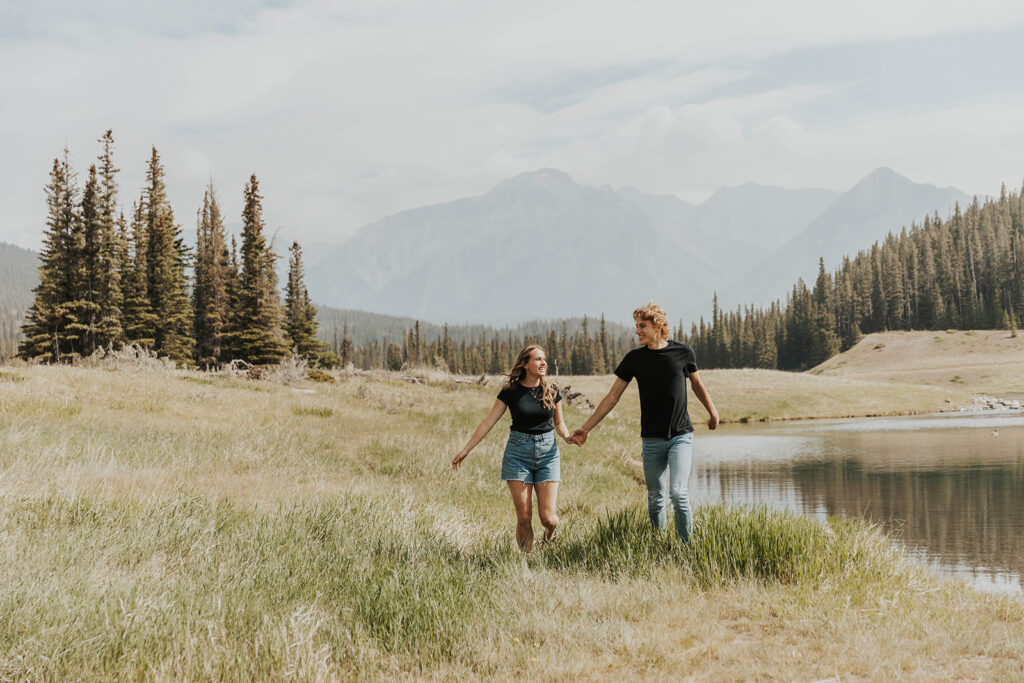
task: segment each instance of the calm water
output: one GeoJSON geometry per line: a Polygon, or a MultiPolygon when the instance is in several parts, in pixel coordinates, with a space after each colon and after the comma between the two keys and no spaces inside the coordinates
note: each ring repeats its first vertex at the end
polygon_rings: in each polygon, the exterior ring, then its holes
{"type": "Polygon", "coordinates": [[[932,416],[724,426],[714,433],[698,429],[690,491],[695,501],[759,504],[794,510],[809,516],[842,515],[882,523],[892,536],[906,547],[910,555],[983,590],[1024,594],[1024,417],[1019,413],[932,416]]]}

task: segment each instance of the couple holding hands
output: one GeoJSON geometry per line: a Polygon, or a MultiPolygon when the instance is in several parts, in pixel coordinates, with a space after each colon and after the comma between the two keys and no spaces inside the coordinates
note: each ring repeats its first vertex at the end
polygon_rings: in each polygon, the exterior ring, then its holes
{"type": "Polygon", "coordinates": [[[452,469],[457,469],[473,448],[484,438],[508,408],[513,419],[502,462],[502,478],[509,486],[517,516],[516,539],[521,550],[530,551],[533,545],[532,500],[535,489],[539,515],[544,531],[543,541],[553,540],[559,522],[556,510],[561,461],[554,433],[568,442],[582,447],[590,431],[612,410],[633,377],[637,380],[641,410],[642,465],[648,494],[648,511],[653,528],[665,529],[667,499],[672,501],[677,535],[684,544],[689,541],[692,529],[692,513],[688,492],[694,430],[688,414],[685,379],[689,379],[695,395],[708,412],[708,429],[715,429],[719,421],[717,410],[698,376],[694,353],[690,345],[670,340],[668,320],[664,310],[652,303],[633,312],[639,346],[626,354],[614,371],[616,378],[609,392],[582,426],[570,434],[562,417],[561,395],[546,378],[547,366],[543,347],[530,344],[520,352],[506,382],[487,416],[482,420],[463,449],[452,459],[452,469]]]}

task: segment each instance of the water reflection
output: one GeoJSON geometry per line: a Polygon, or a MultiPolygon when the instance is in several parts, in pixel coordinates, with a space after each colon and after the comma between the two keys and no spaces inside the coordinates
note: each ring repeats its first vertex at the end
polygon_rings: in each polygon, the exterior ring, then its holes
{"type": "Polygon", "coordinates": [[[763,504],[795,510],[811,516],[844,515],[881,523],[908,548],[911,555],[986,590],[1024,592],[1024,421],[1020,414],[854,420],[731,427],[716,435],[702,433],[697,443],[691,488],[697,500],[763,504]]]}

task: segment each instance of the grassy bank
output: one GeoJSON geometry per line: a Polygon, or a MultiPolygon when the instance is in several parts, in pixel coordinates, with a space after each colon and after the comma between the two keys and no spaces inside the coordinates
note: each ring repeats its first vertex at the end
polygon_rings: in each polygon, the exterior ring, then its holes
{"type": "MultiPolygon", "coordinates": [[[[828,527],[790,515],[710,507],[699,509],[694,544],[684,552],[670,537],[650,534],[635,476],[636,424],[626,402],[582,449],[565,450],[561,540],[526,559],[513,549],[511,505],[497,472],[507,416],[455,474],[447,464],[494,399],[492,388],[446,383],[409,385],[394,376],[349,376],[334,384],[283,385],[167,371],[114,372],[65,368],[9,368],[0,385],[0,679],[117,679],[429,677],[635,678],[661,676],[712,679],[866,677],[870,678],[1009,677],[1024,675],[1024,608],[1019,602],[976,594],[907,565],[876,532],[856,523],[834,520],[828,527]]],[[[585,414],[570,407],[567,422],[579,425],[585,414]]]]}
{"type": "Polygon", "coordinates": [[[1005,330],[890,332],[867,335],[852,349],[831,359],[810,372],[822,377],[857,379],[867,381],[931,386],[946,391],[960,390],[974,395],[983,394],[1000,396],[1024,394],[1024,335],[1015,336],[1005,330]]]}
{"type": "MultiPolygon", "coordinates": [[[[948,411],[969,403],[976,394],[964,386],[954,385],[939,387],[846,377],[752,369],[704,370],[700,372],[703,382],[710,392],[724,422],[856,417],[917,414],[948,411]]],[[[603,397],[614,380],[613,376],[600,377],[575,377],[565,379],[576,390],[582,390],[595,403],[603,397]]],[[[630,388],[615,411],[638,420],[639,408],[635,389],[630,388]]],[[[691,394],[691,416],[695,422],[706,419],[706,413],[691,394]]]]}

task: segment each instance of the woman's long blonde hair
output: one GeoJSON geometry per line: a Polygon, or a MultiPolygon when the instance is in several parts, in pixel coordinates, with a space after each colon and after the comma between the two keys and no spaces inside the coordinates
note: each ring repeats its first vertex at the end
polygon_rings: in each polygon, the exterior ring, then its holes
{"type": "MultiPolygon", "coordinates": [[[[503,388],[508,389],[521,385],[521,382],[525,375],[525,365],[530,359],[532,352],[537,349],[544,351],[543,347],[535,344],[524,347],[519,353],[513,367],[507,374],[508,378],[503,388]]],[[[541,376],[540,380],[541,394],[540,401],[545,408],[550,410],[554,408],[556,401],[557,391],[554,385],[541,376]]]]}

